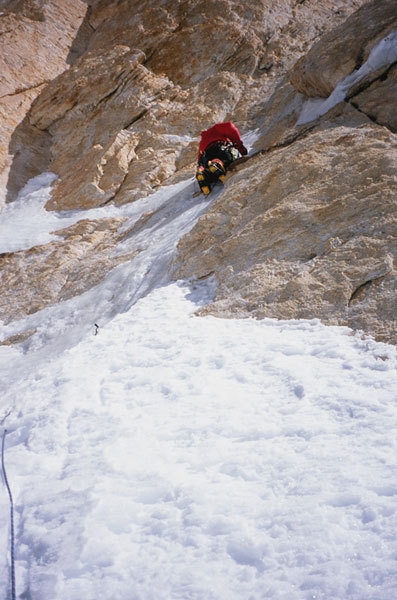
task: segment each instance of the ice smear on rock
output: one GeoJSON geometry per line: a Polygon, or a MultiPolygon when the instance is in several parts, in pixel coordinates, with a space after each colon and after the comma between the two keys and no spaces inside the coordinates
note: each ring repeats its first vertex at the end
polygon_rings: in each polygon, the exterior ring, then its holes
{"type": "Polygon", "coordinates": [[[360,68],[344,78],[339,82],[330,96],[325,100],[322,98],[312,98],[307,100],[304,104],[296,125],[302,125],[311,121],[325,114],[335,106],[344,100],[349,89],[370,73],[374,72],[384,66],[391,64],[397,60],[397,30],[394,30],[377,44],[372,50],[366,62],[360,68]]]}

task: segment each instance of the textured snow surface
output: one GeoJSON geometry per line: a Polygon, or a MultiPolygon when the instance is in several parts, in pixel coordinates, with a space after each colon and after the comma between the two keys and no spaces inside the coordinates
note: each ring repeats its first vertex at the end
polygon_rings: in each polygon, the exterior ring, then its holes
{"type": "MultiPolygon", "coordinates": [[[[119,211],[133,222],[146,212],[157,209],[139,240],[125,240],[124,252],[139,242],[142,251],[129,263],[117,268],[93,291],[30,316],[22,322],[0,328],[3,337],[32,326],[38,331],[23,347],[0,346],[0,424],[7,429],[5,461],[15,503],[15,548],[17,597],[32,600],[393,600],[397,590],[397,380],[395,348],[353,335],[348,328],[326,327],[317,321],[229,320],[195,316],[196,309],[213,295],[213,281],[194,288],[167,280],[167,269],[180,235],[192,226],[205,207],[202,198],[193,196],[194,183],[185,181],[119,211]]],[[[5,486],[0,486],[0,588],[5,599],[10,576],[9,507],[5,486]]],[[[29,204],[34,193],[38,211],[48,192],[48,180],[44,177],[41,190],[30,187],[21,202],[29,204]]],[[[25,238],[26,245],[49,228],[48,221],[37,219],[35,227],[25,238]]],[[[77,214],[63,214],[55,218],[79,219],[77,214]]],[[[2,227],[13,224],[5,214],[2,227]]]]}

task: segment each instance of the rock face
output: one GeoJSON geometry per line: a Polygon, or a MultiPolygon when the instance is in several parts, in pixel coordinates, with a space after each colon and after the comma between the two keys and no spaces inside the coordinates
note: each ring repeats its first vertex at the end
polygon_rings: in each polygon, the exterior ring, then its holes
{"type": "Polygon", "coordinates": [[[392,0],[382,0],[378,2],[370,2],[355,13],[341,26],[327,33],[312,47],[308,53],[299,60],[292,70],[291,81],[295,89],[309,96],[322,96],[326,97],[331,94],[333,90],[341,79],[360,67],[367,59],[375,44],[385,37],[396,28],[396,3],[392,0]]]}
{"type": "Polygon", "coordinates": [[[132,256],[113,257],[110,250],[122,238],[118,231],[123,219],[101,219],[99,220],[83,220],[71,227],[54,232],[62,238],[54,242],[15,253],[5,253],[0,256],[0,267],[2,274],[2,306],[7,307],[7,320],[17,319],[42,309],[47,306],[74,296],[99,283],[109,270],[132,256]],[[40,282],[40,294],[32,282],[40,282]]]}
{"type": "Polygon", "coordinates": [[[28,112],[33,101],[53,78],[64,71],[73,58],[74,48],[79,43],[80,31],[87,9],[85,2],[81,0],[70,0],[70,2],[43,2],[36,0],[1,0],[0,5],[0,209],[4,202],[6,193],[10,199],[23,186],[30,177],[40,172],[42,163],[46,158],[48,139],[27,122],[23,134],[19,135],[20,125],[28,112]]]}
{"type": "Polygon", "coordinates": [[[269,115],[261,120],[260,135],[255,147],[262,152],[229,180],[226,190],[191,232],[180,242],[175,274],[179,277],[203,277],[215,273],[219,286],[215,301],[201,312],[222,316],[246,316],[288,318],[319,318],[328,324],[344,324],[371,333],[381,340],[397,343],[396,298],[397,278],[396,267],[397,183],[396,118],[393,106],[397,97],[396,75],[397,45],[397,7],[392,1],[366,4],[339,28],[323,36],[306,56],[302,58],[260,111],[269,115]],[[346,90],[346,99],[317,119],[301,126],[297,125],[304,98],[300,92],[319,98],[330,94],[340,78],[348,75],[352,66],[366,62],[372,49],[389,34],[389,60],[346,90]]]}
{"type": "Polygon", "coordinates": [[[319,318],[329,324],[347,324],[355,328],[376,331],[379,338],[390,339],[395,318],[395,294],[397,279],[395,270],[396,188],[397,147],[393,135],[362,119],[361,125],[354,128],[345,125],[346,116],[340,116],[331,124],[320,126],[310,135],[310,144],[306,138],[257,158],[230,178],[225,190],[191,232],[180,241],[176,276],[183,278],[205,277],[215,272],[219,284],[216,301],[202,311],[220,316],[244,316],[290,318],[319,318]]]}
{"type": "MultiPolygon", "coordinates": [[[[291,0],[283,0],[276,9],[266,0],[246,5],[233,0],[221,2],[214,0],[182,3],[149,1],[144,3],[137,0],[104,2],[93,0],[79,29],[85,32],[85,51],[75,52],[73,66],[48,83],[12,137],[24,141],[42,160],[36,164],[37,173],[49,168],[60,176],[49,208],[69,209],[99,206],[107,202],[123,203],[149,193],[194,158],[196,141],[189,145],[185,138],[196,138],[200,130],[239,111],[245,121],[253,103],[263,96],[321,32],[332,26],[359,3],[345,2],[312,2],[312,8],[291,0]],[[76,170],[80,174],[76,183],[76,170]]],[[[14,160],[8,185],[9,195],[16,191],[15,179],[25,182],[33,173],[30,165],[27,174],[21,173],[21,161],[14,160]]]]}
{"type": "MultiPolygon", "coordinates": [[[[215,300],[202,311],[222,316],[297,318],[319,318],[326,323],[345,324],[396,344],[395,208],[396,204],[396,64],[394,32],[397,28],[397,7],[394,0],[315,0],[243,3],[232,0],[164,1],[112,0],[70,1],[0,0],[0,28],[0,60],[4,61],[0,107],[0,133],[3,143],[3,192],[11,202],[27,179],[48,169],[58,175],[47,210],[86,209],[112,203],[120,205],[151,193],[160,185],[193,176],[199,132],[217,121],[232,119],[243,133],[255,131],[254,156],[229,173],[224,190],[188,235],[181,239],[172,269],[174,278],[198,279],[214,273],[219,285],[215,300]],[[341,79],[361,68],[358,76],[347,80],[343,97],[334,104],[323,104],[341,79]],[[381,42],[388,47],[387,61],[374,62],[372,50],[381,42]],[[324,110],[311,111],[310,97],[324,110]],[[6,56],[11,41],[14,48],[11,59],[6,56]]],[[[2,273],[1,316],[7,322],[90,288],[113,266],[112,249],[118,242],[118,219],[101,219],[98,223],[85,221],[62,232],[63,240],[0,257],[2,273]]]]}

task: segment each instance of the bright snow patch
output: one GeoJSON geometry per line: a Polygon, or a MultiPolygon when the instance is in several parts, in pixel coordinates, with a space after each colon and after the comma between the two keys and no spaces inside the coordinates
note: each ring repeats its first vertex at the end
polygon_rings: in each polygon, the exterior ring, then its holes
{"type": "Polygon", "coordinates": [[[50,197],[51,185],[57,177],[52,173],[45,173],[29,181],[21,191],[16,201],[5,205],[0,214],[0,253],[11,252],[27,249],[33,246],[47,243],[55,238],[49,233],[55,226],[56,221],[54,214],[45,210],[44,206],[50,197]]]}
{"type": "MultiPolygon", "coordinates": [[[[213,198],[195,197],[193,180],[168,187],[127,207],[101,209],[97,216],[124,215],[126,231],[143,215],[145,226],[137,236],[127,236],[115,252],[140,251],[134,258],[113,270],[95,289],[1,328],[2,339],[24,328],[38,331],[23,348],[0,346],[0,424],[7,429],[5,461],[15,503],[16,531],[15,547],[17,596],[26,600],[276,600],[390,600],[397,590],[397,503],[396,466],[397,380],[395,348],[355,336],[347,328],[325,327],[316,321],[234,320],[194,317],[194,311],[212,296],[211,281],[192,290],[182,283],[169,283],[168,268],[180,236],[191,228],[213,198]]],[[[26,209],[33,197],[32,228],[23,238],[28,245],[48,233],[54,225],[76,222],[82,214],[77,211],[46,216],[41,211],[51,180],[43,175],[20,200],[26,209]]],[[[5,594],[9,585],[9,506],[5,486],[0,494],[0,585],[5,594]]],[[[12,211],[3,218],[4,231],[11,241],[12,211]]]]}
{"type": "MultiPolygon", "coordinates": [[[[345,328],[324,327],[319,322],[232,320],[193,317],[195,293],[175,283],[156,290],[75,347],[38,364],[26,355],[24,378],[10,368],[1,406],[8,430],[6,460],[17,509],[16,561],[18,594],[42,600],[143,600],[198,599],[236,600],[270,598],[277,600],[328,599],[382,600],[392,598],[397,586],[396,565],[397,488],[395,458],[396,454],[397,384],[395,353],[392,347],[358,339],[345,328]]],[[[1,553],[0,578],[2,589],[7,588],[8,508],[5,489],[0,502],[1,553]]]]}

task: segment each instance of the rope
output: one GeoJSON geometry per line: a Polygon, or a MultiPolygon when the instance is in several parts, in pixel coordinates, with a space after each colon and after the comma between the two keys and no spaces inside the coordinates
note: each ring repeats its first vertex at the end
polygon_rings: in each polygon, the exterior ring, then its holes
{"type": "Polygon", "coordinates": [[[2,441],[1,462],[2,460],[2,471],[6,487],[8,492],[10,503],[10,527],[11,549],[11,600],[16,600],[15,576],[15,572],[14,533],[14,508],[12,495],[7,476],[5,466],[4,457],[5,439],[7,431],[8,430],[4,430],[2,441]]]}

